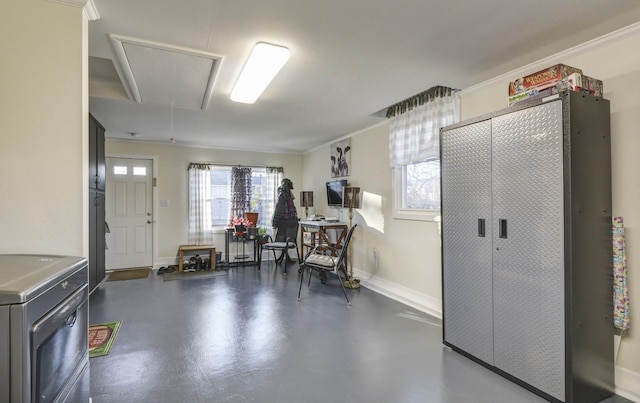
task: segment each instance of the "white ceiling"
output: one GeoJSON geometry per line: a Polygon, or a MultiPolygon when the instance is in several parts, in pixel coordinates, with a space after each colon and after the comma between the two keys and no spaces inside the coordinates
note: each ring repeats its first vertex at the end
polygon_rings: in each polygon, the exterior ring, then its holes
{"type": "Polygon", "coordinates": [[[636,0],[510,0],[326,0],[318,1],[296,0],[93,0],[100,18],[89,23],[90,112],[106,127],[106,137],[169,143],[172,136],[177,144],[273,152],[303,152],[384,121],[386,107],[438,84],[463,89],[640,21],[640,2],[636,0]],[[254,45],[261,41],[287,46],[292,57],[254,105],[232,103],[228,95],[254,45]]]}

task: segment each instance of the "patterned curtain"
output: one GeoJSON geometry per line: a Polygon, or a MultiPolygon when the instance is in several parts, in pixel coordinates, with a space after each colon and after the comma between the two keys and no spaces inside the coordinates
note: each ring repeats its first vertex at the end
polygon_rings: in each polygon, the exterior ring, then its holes
{"type": "Polygon", "coordinates": [[[245,167],[233,167],[231,173],[231,193],[230,197],[231,201],[231,213],[232,219],[234,216],[243,217],[245,212],[251,212],[252,180],[251,172],[252,172],[251,168],[245,167]]]}
{"type": "Polygon", "coordinates": [[[459,120],[459,98],[453,89],[441,86],[436,86],[424,92],[402,101],[388,108],[386,116],[390,119],[389,154],[391,168],[435,159],[439,159],[439,134],[440,128],[454,123],[459,120]]]}
{"type": "Polygon", "coordinates": [[[211,195],[211,165],[191,163],[188,168],[189,178],[189,215],[188,238],[189,244],[202,245],[209,245],[213,243],[212,230],[211,195]]]}

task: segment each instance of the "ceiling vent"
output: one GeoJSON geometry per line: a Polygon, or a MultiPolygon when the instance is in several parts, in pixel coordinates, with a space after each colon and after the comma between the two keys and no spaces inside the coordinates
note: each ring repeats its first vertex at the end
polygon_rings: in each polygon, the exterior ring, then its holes
{"type": "Polygon", "coordinates": [[[222,56],[197,50],[133,38],[114,35],[110,35],[117,58],[116,68],[130,99],[138,103],[169,106],[173,103],[177,108],[197,109],[206,110],[210,100],[218,70],[222,60],[222,56]]]}

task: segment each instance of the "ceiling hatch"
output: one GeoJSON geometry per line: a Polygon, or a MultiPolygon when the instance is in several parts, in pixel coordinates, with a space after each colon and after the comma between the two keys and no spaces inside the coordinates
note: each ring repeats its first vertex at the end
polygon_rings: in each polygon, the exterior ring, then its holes
{"type": "Polygon", "coordinates": [[[198,50],[122,36],[110,35],[117,58],[116,68],[130,99],[138,103],[173,106],[181,108],[206,110],[212,93],[216,76],[222,60],[222,56],[198,50]]]}

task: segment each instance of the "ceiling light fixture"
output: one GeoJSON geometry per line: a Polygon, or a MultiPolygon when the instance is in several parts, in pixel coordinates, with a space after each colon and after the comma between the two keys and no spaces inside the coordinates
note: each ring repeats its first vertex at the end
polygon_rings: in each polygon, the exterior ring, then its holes
{"type": "Polygon", "coordinates": [[[290,52],[288,48],[263,42],[259,42],[255,46],[236,83],[230,97],[231,101],[244,103],[253,104],[288,60],[290,56],[290,52]]]}

